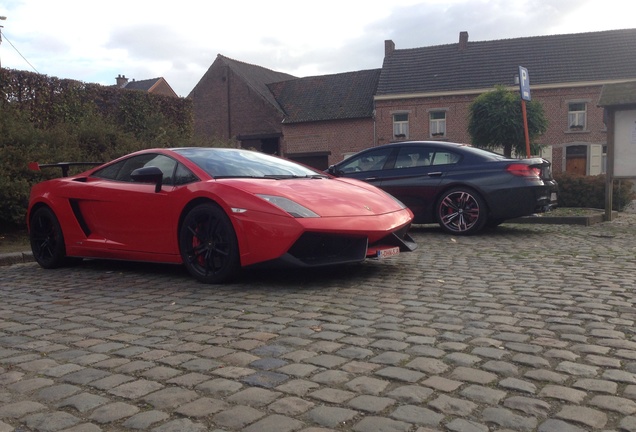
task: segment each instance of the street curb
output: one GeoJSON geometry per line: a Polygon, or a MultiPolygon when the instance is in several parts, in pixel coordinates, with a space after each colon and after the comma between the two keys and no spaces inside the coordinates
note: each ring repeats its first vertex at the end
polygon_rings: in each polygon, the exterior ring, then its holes
{"type": "Polygon", "coordinates": [[[22,252],[8,253],[0,254],[0,266],[5,266],[30,262],[34,261],[32,253],[30,252],[22,252]]]}
{"type": "MultiPolygon", "coordinates": [[[[603,222],[606,220],[604,211],[597,214],[584,216],[561,216],[555,217],[542,214],[518,218],[506,221],[506,223],[535,224],[566,224],[587,226],[603,222]]],[[[618,211],[612,211],[612,220],[618,216],[618,211]]]]}

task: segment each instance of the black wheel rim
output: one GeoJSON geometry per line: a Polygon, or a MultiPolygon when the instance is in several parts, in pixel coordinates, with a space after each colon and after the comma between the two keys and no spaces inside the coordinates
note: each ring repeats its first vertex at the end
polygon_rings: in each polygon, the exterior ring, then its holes
{"type": "Polygon", "coordinates": [[[481,209],[478,202],[472,194],[462,191],[457,191],[449,194],[442,200],[439,211],[441,223],[450,230],[457,232],[465,232],[469,230],[478,223],[481,209]]]}
{"type": "Polygon", "coordinates": [[[41,214],[43,215],[37,215],[32,222],[31,227],[31,243],[33,252],[38,262],[46,262],[52,260],[54,257],[59,244],[59,236],[55,225],[52,219],[47,215],[41,214]]]}
{"type": "Polygon", "coordinates": [[[187,226],[187,237],[185,240],[187,245],[186,254],[188,262],[193,269],[203,276],[207,276],[219,274],[229,265],[231,250],[231,243],[229,239],[230,234],[222,221],[212,215],[206,214],[199,214],[194,217],[192,222],[187,226]]]}

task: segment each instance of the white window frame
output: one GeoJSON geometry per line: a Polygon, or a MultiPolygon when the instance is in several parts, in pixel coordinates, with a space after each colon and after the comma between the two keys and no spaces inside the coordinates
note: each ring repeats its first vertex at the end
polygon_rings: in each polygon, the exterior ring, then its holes
{"type": "Polygon", "coordinates": [[[568,103],[568,130],[586,130],[587,110],[587,102],[581,101],[573,101],[568,103]],[[577,105],[582,105],[582,109],[572,109],[575,108],[581,108],[577,105]]]}
{"type": "Polygon", "coordinates": [[[405,112],[400,112],[398,113],[393,113],[393,139],[409,139],[409,113],[405,112]]]}
{"type": "Polygon", "coordinates": [[[442,138],[446,136],[446,111],[440,110],[434,110],[429,112],[429,125],[430,133],[431,137],[442,138]],[[434,116],[439,114],[443,114],[443,118],[433,118],[434,116]]]}

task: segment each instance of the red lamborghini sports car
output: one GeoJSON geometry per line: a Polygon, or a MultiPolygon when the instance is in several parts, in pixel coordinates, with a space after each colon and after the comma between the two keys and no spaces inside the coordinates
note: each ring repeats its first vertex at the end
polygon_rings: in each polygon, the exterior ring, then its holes
{"type": "Polygon", "coordinates": [[[136,152],[72,176],[67,176],[69,166],[82,163],[36,164],[31,168],[58,166],[62,168],[64,177],[42,182],[32,187],[28,209],[27,220],[34,259],[44,268],[54,268],[79,258],[98,258],[183,264],[196,279],[205,283],[223,283],[237,275],[242,266],[279,266],[314,267],[359,262],[371,257],[381,258],[416,249],[416,245],[408,233],[413,213],[396,199],[372,185],[354,179],[336,178],[284,159],[249,150],[218,148],[179,148],[174,149],[152,149],[136,152]]]}

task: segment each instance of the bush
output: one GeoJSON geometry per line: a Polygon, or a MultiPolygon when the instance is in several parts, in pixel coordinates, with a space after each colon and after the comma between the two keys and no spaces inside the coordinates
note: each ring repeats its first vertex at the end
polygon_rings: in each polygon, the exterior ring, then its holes
{"type": "MultiPolygon", "coordinates": [[[[605,183],[606,179],[605,175],[589,176],[574,175],[568,173],[554,174],[554,176],[559,185],[559,194],[558,199],[559,207],[569,207],[592,208],[601,209],[605,208],[606,187],[605,183]]],[[[613,198],[612,203],[613,210],[622,211],[636,196],[633,191],[633,181],[623,179],[613,181],[613,198]]]]}

